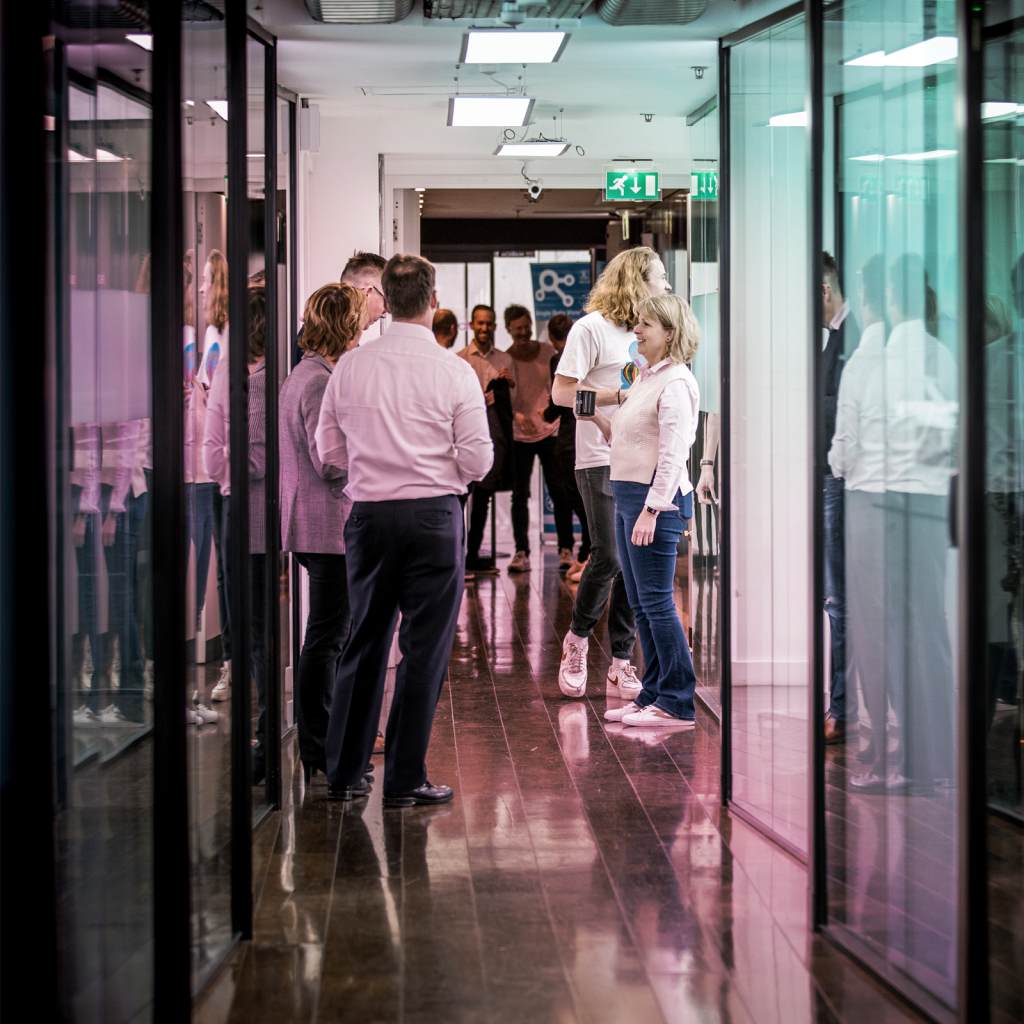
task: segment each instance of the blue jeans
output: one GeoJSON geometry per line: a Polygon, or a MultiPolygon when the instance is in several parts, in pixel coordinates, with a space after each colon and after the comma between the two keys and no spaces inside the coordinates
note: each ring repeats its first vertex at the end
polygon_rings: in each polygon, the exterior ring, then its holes
{"type": "MultiPolygon", "coordinates": [[[[847,722],[846,705],[846,575],[845,546],[845,480],[834,477],[829,471],[824,478],[824,608],[830,619],[831,654],[830,706],[827,715],[838,722],[847,722]]],[[[851,714],[850,721],[854,721],[856,716],[851,714]]]]}
{"type": "Polygon", "coordinates": [[[214,483],[186,483],[185,488],[187,517],[189,536],[195,545],[196,551],[196,620],[204,609],[210,558],[214,531],[214,493],[219,487],[214,483]]]}
{"type": "Polygon", "coordinates": [[[611,481],[615,505],[615,532],[624,585],[636,622],[645,664],[642,691],[634,701],[642,708],[652,704],[676,718],[690,720],[695,718],[694,695],[696,678],[685,634],[674,603],[673,584],[679,539],[686,522],[692,515],[692,495],[676,495],[677,513],[662,512],[658,515],[652,544],[645,546],[634,545],[631,539],[634,526],[645,504],[650,485],[624,481],[611,481]]]}

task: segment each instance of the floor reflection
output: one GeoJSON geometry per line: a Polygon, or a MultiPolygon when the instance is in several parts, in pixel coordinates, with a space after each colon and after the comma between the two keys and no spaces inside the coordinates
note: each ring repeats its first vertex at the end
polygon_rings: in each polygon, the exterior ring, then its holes
{"type": "Polygon", "coordinates": [[[438,711],[428,762],[431,780],[454,785],[457,799],[443,808],[384,811],[378,785],[366,801],[344,806],[327,801],[324,786],[305,787],[300,773],[286,773],[288,804],[256,837],[269,845],[257,881],[256,934],[196,1013],[196,1024],[224,1021],[525,1022],[800,1024],[844,1019],[833,1010],[854,992],[880,1022],[912,1020],[847,962],[826,965],[827,995],[808,966],[805,869],[718,804],[718,723],[700,708],[696,728],[638,730],[605,721],[608,648],[603,622],[591,645],[588,697],[568,702],[557,689],[560,642],[571,613],[571,593],[558,576],[553,555],[543,555],[529,576],[480,579],[466,589],[447,686],[438,711]]]}

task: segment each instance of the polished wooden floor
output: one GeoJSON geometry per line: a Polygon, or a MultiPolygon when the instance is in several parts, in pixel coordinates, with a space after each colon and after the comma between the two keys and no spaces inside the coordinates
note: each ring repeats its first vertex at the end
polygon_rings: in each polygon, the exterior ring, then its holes
{"type": "Polygon", "coordinates": [[[631,730],[603,719],[608,648],[600,628],[590,651],[591,683],[586,700],[569,701],[558,692],[555,674],[573,600],[551,557],[522,577],[482,578],[467,587],[446,688],[437,715],[428,762],[430,780],[454,786],[456,799],[442,808],[383,811],[379,784],[369,799],[349,806],[327,801],[325,786],[304,787],[300,772],[289,772],[287,802],[254,835],[257,907],[254,940],[241,945],[230,965],[204,993],[193,1016],[197,1024],[228,1022],[526,1022],[798,1024],[811,1021],[915,1021],[914,1016],[848,960],[808,936],[806,869],[775,845],[719,807],[718,724],[700,707],[695,730],[631,730]]]}

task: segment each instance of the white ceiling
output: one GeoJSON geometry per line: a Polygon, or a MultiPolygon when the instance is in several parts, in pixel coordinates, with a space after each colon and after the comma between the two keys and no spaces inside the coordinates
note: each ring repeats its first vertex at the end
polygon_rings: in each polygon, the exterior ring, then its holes
{"type": "MultiPolygon", "coordinates": [[[[587,12],[557,64],[529,66],[525,71],[527,94],[536,98],[529,134],[563,135],[585,149],[588,160],[630,156],[689,161],[686,115],[717,93],[717,37],[784,5],[777,0],[716,0],[700,19],[688,26],[613,27],[587,12]],[[702,80],[696,80],[692,65],[707,66],[702,80]],[[642,114],[655,114],[647,124],[642,114]]],[[[448,95],[459,92],[495,91],[494,81],[473,64],[455,72],[464,28],[425,20],[419,2],[410,17],[395,25],[361,26],[323,25],[311,21],[302,0],[257,0],[253,16],[278,38],[279,81],[321,107],[321,116],[377,120],[379,150],[395,156],[449,157],[460,155],[488,158],[498,140],[499,129],[459,129],[446,126],[448,95]]],[[[523,67],[503,65],[493,78],[516,86],[523,67]]]]}

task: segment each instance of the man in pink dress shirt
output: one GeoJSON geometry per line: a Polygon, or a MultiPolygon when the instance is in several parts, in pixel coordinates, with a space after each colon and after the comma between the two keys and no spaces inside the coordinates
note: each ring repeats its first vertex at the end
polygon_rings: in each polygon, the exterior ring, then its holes
{"type": "Polygon", "coordinates": [[[347,471],[345,493],[354,503],[345,530],[348,584],[353,616],[350,638],[337,669],[326,743],[328,774],[332,795],[349,800],[369,792],[363,774],[373,750],[383,697],[387,658],[399,611],[403,614],[399,640],[402,655],[386,734],[384,788],[385,806],[445,803],[453,797],[451,788],[428,783],[425,762],[434,713],[449,661],[464,584],[465,560],[464,523],[460,499],[470,481],[482,479],[491,467],[493,454],[483,393],[472,367],[438,345],[431,330],[436,301],[434,266],[418,256],[395,255],[385,269],[381,284],[394,321],[384,334],[340,357],[325,391],[316,437],[320,461],[347,471]]]}

